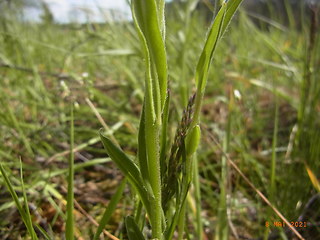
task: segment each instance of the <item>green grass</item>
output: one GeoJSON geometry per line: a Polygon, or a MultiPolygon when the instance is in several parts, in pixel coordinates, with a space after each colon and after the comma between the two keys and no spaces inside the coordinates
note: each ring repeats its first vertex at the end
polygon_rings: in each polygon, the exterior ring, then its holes
{"type": "MultiPolygon", "coordinates": [[[[278,217],[228,162],[227,158],[213,141],[212,136],[244,174],[289,221],[296,221],[310,197],[318,192],[320,150],[319,111],[319,35],[311,26],[312,19],[304,18],[302,29],[296,29],[291,9],[287,6],[290,24],[286,27],[276,18],[262,24],[269,26],[268,30],[258,28],[241,9],[228,28],[211,58],[214,42],[205,45],[206,37],[217,39],[225,25],[206,35],[209,25],[203,14],[194,9],[194,1],[189,0],[184,6],[174,5],[166,11],[165,32],[161,13],[150,26],[143,25],[137,17],[141,32],[137,32],[134,23],[118,23],[71,25],[22,23],[18,21],[16,12],[7,11],[0,18],[0,110],[0,160],[1,164],[0,191],[0,211],[5,217],[0,222],[0,238],[14,239],[43,237],[43,233],[47,233],[47,239],[60,239],[65,233],[65,224],[70,215],[74,216],[74,228],[69,225],[67,229],[74,229],[73,235],[89,239],[105,230],[119,238],[141,233],[145,238],[149,238],[151,222],[153,237],[159,237],[163,231],[165,237],[170,238],[175,230],[179,238],[199,239],[204,238],[228,239],[235,234],[253,238],[262,237],[267,232],[264,221],[279,221],[278,217]],[[164,187],[158,181],[166,175],[166,170],[157,171],[168,164],[174,137],[189,98],[196,90],[195,115],[191,124],[194,136],[188,146],[199,145],[196,156],[191,157],[194,165],[177,165],[189,176],[178,175],[170,186],[182,186],[174,196],[162,215],[163,204],[159,190],[164,187]],[[98,134],[99,128],[104,128],[103,135],[118,141],[113,143],[109,157],[118,158],[118,167],[126,174],[129,184],[125,187],[117,167],[107,158],[98,134]],[[99,230],[79,209],[76,204],[71,214],[71,191],[79,204],[100,224],[99,230]],[[67,182],[72,183],[69,166],[70,150],[76,148],[74,155],[74,188],[67,193],[67,182]],[[70,102],[74,102],[74,147],[70,137],[70,102]],[[192,174],[193,183],[188,196],[184,195],[192,174]],[[23,168],[23,181],[19,170],[23,168]],[[128,233],[120,227],[127,226],[128,233]],[[146,44],[141,46],[143,36],[146,44]],[[196,132],[200,126],[201,136],[196,132]],[[86,99],[93,103],[93,108],[86,99]]],[[[181,161],[187,161],[194,150],[189,147],[180,153],[181,161]]],[[[152,11],[162,11],[162,5],[149,6],[152,11]]],[[[136,6],[136,15],[149,14],[136,6]]]]}

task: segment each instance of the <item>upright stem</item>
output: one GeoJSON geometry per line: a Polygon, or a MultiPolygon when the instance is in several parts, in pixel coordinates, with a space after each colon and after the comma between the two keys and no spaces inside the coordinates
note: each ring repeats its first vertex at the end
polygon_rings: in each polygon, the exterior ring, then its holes
{"type": "Polygon", "coordinates": [[[182,240],[183,239],[185,223],[185,219],[186,205],[186,201],[184,201],[183,205],[182,205],[180,214],[178,222],[178,240],[182,240]]]}
{"type": "Polygon", "coordinates": [[[196,216],[197,232],[198,236],[197,239],[201,240],[203,239],[202,230],[201,208],[201,197],[200,188],[199,179],[198,160],[196,152],[193,156],[194,160],[193,169],[194,172],[193,177],[194,175],[193,180],[195,191],[196,212],[196,216]]]}
{"type": "Polygon", "coordinates": [[[69,168],[68,183],[67,204],[67,212],[66,231],[65,238],[68,240],[74,239],[74,217],[73,213],[74,205],[74,193],[73,189],[74,181],[74,151],[73,153],[74,145],[74,118],[73,105],[71,105],[71,112],[70,133],[70,149],[69,168]]]}
{"type": "Polygon", "coordinates": [[[145,114],[146,126],[145,136],[146,140],[146,150],[148,162],[149,181],[153,192],[154,197],[152,206],[150,215],[150,219],[152,227],[152,237],[161,240],[162,238],[162,218],[161,195],[161,176],[160,178],[161,173],[160,169],[159,140],[159,128],[158,121],[154,121],[150,109],[150,103],[147,95],[146,98],[146,110],[145,114]]]}

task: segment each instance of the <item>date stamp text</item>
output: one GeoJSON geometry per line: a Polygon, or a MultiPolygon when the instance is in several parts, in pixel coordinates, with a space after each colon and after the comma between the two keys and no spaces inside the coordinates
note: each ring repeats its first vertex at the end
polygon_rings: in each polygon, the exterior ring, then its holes
{"type": "MultiPolygon", "coordinates": [[[[285,227],[288,225],[285,222],[277,221],[272,222],[266,221],[265,223],[265,227],[285,227]]],[[[303,221],[291,221],[290,224],[292,227],[299,228],[306,228],[308,225],[308,223],[303,221]]]]}

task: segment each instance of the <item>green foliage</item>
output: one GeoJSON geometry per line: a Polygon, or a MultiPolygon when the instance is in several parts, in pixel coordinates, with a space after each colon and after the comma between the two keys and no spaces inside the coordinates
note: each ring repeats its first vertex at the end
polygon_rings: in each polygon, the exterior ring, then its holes
{"type": "Polygon", "coordinates": [[[0,211],[4,217],[0,224],[0,238],[7,234],[13,239],[33,237],[35,232],[46,239],[61,238],[66,220],[83,213],[71,206],[73,191],[80,205],[92,216],[89,222],[83,215],[67,226],[69,237],[98,238],[101,232],[106,230],[120,238],[125,238],[125,230],[114,226],[127,225],[129,238],[147,238],[150,234],[167,239],[200,239],[227,238],[241,230],[246,237],[258,238],[274,230],[261,224],[267,220],[276,221],[277,217],[230,166],[224,152],[235,162],[247,178],[291,221],[298,218],[309,198],[318,191],[320,162],[319,103],[319,33],[311,24],[316,15],[305,15],[301,20],[295,19],[288,4],[286,10],[290,21],[287,26],[275,19],[267,19],[241,10],[224,36],[239,1],[229,1],[223,4],[218,15],[220,1],[214,1],[216,6],[205,6],[216,12],[215,21],[210,25],[206,12],[201,6],[195,10],[198,0],[168,2],[164,19],[164,1],[132,1],[135,24],[128,22],[69,24],[52,23],[49,14],[47,23],[25,23],[21,21],[21,9],[6,10],[7,2],[0,6],[4,13],[0,18],[0,71],[1,75],[0,94],[0,153],[1,163],[0,192],[1,196],[0,211]],[[68,139],[70,135],[70,102],[75,102],[74,145],[68,139]],[[111,162],[111,157],[132,188],[123,195],[124,184],[111,162]],[[17,214],[7,214],[16,204],[26,228],[18,223],[17,214]],[[109,196],[109,191],[115,192],[106,209],[100,199],[109,196]],[[24,178],[19,178],[19,156],[23,161],[24,178]],[[69,154],[73,147],[75,152],[73,168],[69,154]],[[90,221],[100,218],[98,230],[90,221]],[[107,129],[98,136],[96,130],[102,126],[107,129]],[[109,185],[109,178],[114,178],[117,186],[109,185]],[[94,199],[85,198],[93,190],[94,199]],[[62,186],[67,184],[69,189],[67,195],[62,186]],[[41,216],[48,217],[48,223],[41,221],[41,216]],[[193,91],[197,91],[195,97],[188,100],[193,91]],[[124,220],[125,215],[134,215],[134,222],[131,217],[124,220]],[[101,148],[100,139],[107,150],[101,148]],[[93,106],[86,103],[89,98],[93,106]],[[72,183],[75,171],[74,189],[72,183]],[[222,148],[217,147],[221,141],[222,148]]]}
{"type": "Polygon", "coordinates": [[[138,152],[139,168],[128,157],[107,138],[100,134],[108,154],[117,164],[123,173],[135,187],[145,207],[149,217],[152,229],[152,238],[162,239],[165,232],[165,239],[171,239],[177,225],[179,225],[181,239],[184,227],[185,201],[192,178],[193,167],[192,156],[198,146],[200,138],[200,126],[190,124],[199,121],[199,113],[206,83],[210,63],[217,43],[230,21],[234,13],[241,1],[232,0],[223,4],[210,29],[206,43],[198,64],[196,73],[197,95],[192,97],[182,117],[168,160],[165,158],[167,142],[166,136],[168,121],[169,98],[167,96],[167,68],[166,51],[164,43],[164,23],[161,10],[163,2],[135,0],[131,2],[133,17],[144,53],[146,73],[145,82],[145,95],[140,123],[139,134],[138,152]],[[192,116],[193,101],[196,97],[196,110],[194,116],[192,116]],[[168,210],[174,207],[173,216],[168,210]]]}
{"type": "Polygon", "coordinates": [[[21,204],[19,199],[9,178],[6,173],[6,171],[0,162],[0,170],[5,182],[5,184],[13,199],[22,219],[25,225],[32,240],[37,240],[38,238],[35,232],[31,218],[31,217],[28,205],[28,201],[26,195],[26,191],[25,191],[23,179],[22,174],[22,165],[20,160],[20,164],[21,178],[20,178],[23,194],[23,205],[21,204]]]}
{"type": "Polygon", "coordinates": [[[118,147],[107,137],[101,132],[100,131],[100,136],[103,144],[108,154],[114,162],[115,162],[122,172],[128,179],[128,180],[137,191],[142,201],[146,204],[146,208],[150,211],[150,208],[148,204],[149,203],[149,199],[153,198],[152,193],[148,192],[142,180],[139,168],[138,167],[122,150],[118,147]]]}
{"type": "Polygon", "coordinates": [[[232,17],[240,4],[243,0],[236,0],[224,2],[221,8],[216,16],[208,33],[206,41],[202,52],[199,59],[196,69],[195,79],[197,87],[196,103],[194,116],[193,120],[192,127],[199,121],[201,105],[202,100],[208,77],[209,69],[213,56],[213,54],[216,48],[218,43],[230,22],[232,17]]]}

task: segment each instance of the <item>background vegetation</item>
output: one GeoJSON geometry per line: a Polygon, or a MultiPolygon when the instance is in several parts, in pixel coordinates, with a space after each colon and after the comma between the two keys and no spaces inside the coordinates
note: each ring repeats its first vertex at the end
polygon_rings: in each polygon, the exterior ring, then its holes
{"type": "MultiPolygon", "coordinates": [[[[99,128],[104,128],[109,135],[115,136],[128,155],[135,155],[137,147],[137,132],[144,92],[144,70],[143,56],[137,34],[131,22],[88,23],[82,24],[56,24],[53,20],[48,9],[40,23],[22,21],[21,9],[2,5],[0,23],[0,159],[19,197],[23,198],[19,174],[21,157],[25,187],[32,219],[58,240],[64,235],[69,150],[70,146],[70,103],[74,102],[74,128],[75,176],[74,180],[76,235],[79,239],[90,239],[95,231],[94,221],[98,221],[116,190],[122,177],[117,169],[106,155],[98,135],[99,128]]],[[[255,238],[266,236],[271,232],[279,231],[282,239],[293,239],[286,229],[272,226],[274,221],[282,221],[277,216],[229,163],[225,152],[244,174],[289,221],[309,221],[314,225],[299,229],[306,239],[319,239],[319,199],[309,205],[307,201],[319,191],[320,149],[320,74],[320,45],[317,15],[319,8],[305,4],[299,17],[294,17],[290,5],[286,5],[286,21],[274,14],[267,18],[247,13],[242,9],[233,21],[217,49],[210,71],[202,113],[202,136],[200,148],[197,152],[201,195],[203,239],[212,239],[218,229],[229,229],[227,234],[232,240],[240,237],[255,238]],[[221,198],[223,189],[225,198],[221,198]]],[[[170,3],[166,18],[167,30],[166,37],[171,95],[170,117],[178,122],[193,88],[196,63],[204,43],[206,32],[210,24],[204,12],[194,9],[195,0],[187,3],[170,3]]],[[[26,230],[11,197],[4,184],[4,178],[0,178],[0,239],[27,239],[26,230]]],[[[132,199],[128,188],[105,229],[116,236],[122,236],[123,217],[134,210],[129,207],[132,199]]],[[[189,237],[194,240],[196,203],[190,198],[187,209],[189,237]]],[[[215,12],[215,4],[206,3],[206,7],[215,12]]],[[[173,124],[170,128],[173,136],[177,126],[173,124]]],[[[277,13],[270,4],[270,13],[277,13]]]]}

